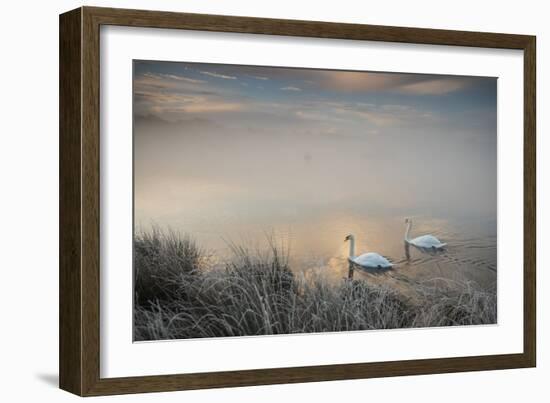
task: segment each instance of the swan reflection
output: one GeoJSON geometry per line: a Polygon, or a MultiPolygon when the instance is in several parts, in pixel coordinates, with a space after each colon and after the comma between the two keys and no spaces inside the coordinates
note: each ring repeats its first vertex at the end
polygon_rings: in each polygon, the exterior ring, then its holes
{"type": "Polygon", "coordinates": [[[415,249],[419,251],[424,254],[430,255],[431,256],[435,256],[444,254],[447,250],[443,247],[439,248],[428,247],[430,248],[425,247],[421,247],[410,243],[404,242],[404,247],[406,259],[408,261],[410,261],[410,254],[411,256],[410,250],[411,246],[415,249]]]}

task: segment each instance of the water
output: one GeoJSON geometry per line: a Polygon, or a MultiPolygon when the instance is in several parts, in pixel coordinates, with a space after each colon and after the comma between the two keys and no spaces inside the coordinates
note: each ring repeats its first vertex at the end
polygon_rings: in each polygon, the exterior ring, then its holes
{"type": "MultiPolygon", "coordinates": [[[[359,158],[368,141],[360,137],[349,139],[344,147],[338,139],[317,138],[315,143],[279,135],[231,132],[221,136],[216,132],[199,132],[192,138],[171,135],[172,128],[156,129],[154,142],[151,135],[152,128],[142,124],[136,132],[135,203],[135,221],[138,228],[146,229],[154,225],[188,234],[220,264],[231,258],[230,243],[247,246],[253,250],[267,248],[267,238],[273,237],[278,245],[288,249],[292,269],[297,272],[322,271],[335,281],[347,276],[349,245],[344,242],[345,235],[352,233],[356,239],[356,253],[377,252],[396,264],[392,271],[381,273],[355,272],[355,278],[401,286],[409,281],[422,283],[438,278],[460,281],[473,281],[486,288],[495,287],[497,270],[496,231],[496,163],[479,159],[479,149],[464,153],[464,159],[447,160],[443,170],[429,173],[429,182],[410,173],[422,169],[425,162],[435,160],[428,155],[435,151],[429,146],[415,147],[414,158],[384,160],[384,155],[359,158]],[[430,233],[449,245],[444,252],[433,255],[410,247],[410,260],[405,257],[404,238],[406,216],[413,219],[411,238],[430,233]],[[471,168],[485,165],[478,173],[471,168]]],[[[446,146],[438,142],[438,159],[443,159],[447,148],[456,152],[453,142],[446,146]]]]}
{"type": "Polygon", "coordinates": [[[345,235],[352,232],[356,238],[356,254],[375,251],[388,258],[395,266],[390,270],[371,270],[355,269],[354,278],[391,286],[406,292],[407,284],[426,284],[443,279],[462,283],[472,281],[487,290],[495,286],[497,273],[496,223],[476,220],[455,220],[433,219],[421,216],[413,217],[412,237],[430,233],[449,245],[443,251],[424,251],[411,246],[407,247],[404,242],[405,223],[403,216],[352,216],[341,213],[330,217],[311,217],[301,222],[287,222],[267,229],[251,222],[237,230],[230,221],[224,224],[216,220],[215,231],[206,224],[191,233],[200,245],[206,246],[207,250],[212,256],[212,263],[222,265],[233,256],[229,243],[248,246],[251,251],[266,250],[268,246],[268,239],[274,240],[278,247],[288,253],[291,267],[295,272],[307,275],[316,272],[328,276],[333,282],[348,277],[348,266],[349,244],[344,242],[345,235]]]}
{"type": "MultiPolygon", "coordinates": [[[[221,264],[232,256],[228,243],[248,246],[253,250],[267,248],[267,237],[273,237],[278,244],[288,249],[292,268],[297,272],[322,271],[335,281],[347,276],[349,247],[343,240],[350,232],[356,237],[356,254],[373,251],[387,257],[395,264],[395,269],[385,273],[367,273],[357,270],[354,278],[400,286],[409,281],[424,282],[439,278],[461,281],[474,281],[487,289],[496,285],[496,201],[496,184],[483,188],[489,173],[470,174],[471,163],[455,163],[452,181],[440,173],[431,173],[429,182],[403,174],[412,168],[396,158],[388,162],[379,157],[347,160],[346,155],[353,155],[356,148],[363,147],[361,138],[352,141],[348,149],[335,152],[323,151],[327,155],[320,161],[304,159],[303,155],[317,156],[331,143],[324,139],[303,147],[309,151],[296,151],[296,142],[286,144],[279,137],[277,149],[272,143],[276,137],[231,134],[231,145],[214,133],[200,133],[201,141],[180,144],[181,140],[160,137],[146,147],[140,143],[150,140],[136,138],[135,214],[137,227],[147,228],[153,224],[189,234],[221,264]],[[433,255],[411,248],[408,261],[403,243],[406,217],[414,219],[411,238],[430,233],[449,245],[444,252],[433,255]],[[461,186],[474,189],[469,195],[464,195],[461,186]],[[350,166],[354,175],[349,176],[350,166]]],[[[416,163],[427,157],[425,149],[418,149],[416,163]]]]}

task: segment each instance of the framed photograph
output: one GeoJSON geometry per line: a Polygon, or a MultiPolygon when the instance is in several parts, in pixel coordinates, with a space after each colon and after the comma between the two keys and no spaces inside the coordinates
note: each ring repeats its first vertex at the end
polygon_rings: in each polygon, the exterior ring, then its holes
{"type": "Polygon", "coordinates": [[[83,396],[533,367],[536,362],[535,268],[536,264],[535,36],[83,7],[60,15],[60,388],[83,396]]]}

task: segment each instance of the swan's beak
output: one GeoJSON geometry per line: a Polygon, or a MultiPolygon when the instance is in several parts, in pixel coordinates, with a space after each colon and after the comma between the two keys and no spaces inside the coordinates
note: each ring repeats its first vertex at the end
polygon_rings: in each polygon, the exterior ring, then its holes
{"type": "Polygon", "coordinates": [[[344,241],[348,241],[350,238],[349,234],[348,236],[345,237],[344,241]]]}

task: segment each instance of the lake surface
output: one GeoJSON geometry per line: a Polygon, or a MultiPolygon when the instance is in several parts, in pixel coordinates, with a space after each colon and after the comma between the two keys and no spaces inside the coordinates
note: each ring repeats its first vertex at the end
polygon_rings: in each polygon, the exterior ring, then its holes
{"type": "Polygon", "coordinates": [[[325,275],[335,282],[348,276],[349,244],[344,242],[345,235],[352,233],[356,236],[356,253],[377,252],[388,258],[394,265],[393,269],[386,271],[375,270],[367,271],[357,268],[354,273],[354,278],[391,286],[403,290],[410,283],[426,284],[443,279],[460,282],[473,281],[483,288],[490,289],[496,286],[497,266],[496,221],[459,219],[449,220],[414,216],[411,237],[427,234],[432,234],[448,245],[443,251],[423,251],[411,246],[407,248],[404,243],[405,224],[403,216],[381,216],[375,217],[353,216],[343,213],[328,217],[310,217],[306,220],[282,223],[267,229],[251,222],[244,226],[242,222],[238,228],[230,221],[225,223],[219,220],[211,223],[203,222],[203,226],[174,228],[190,235],[211,255],[211,265],[222,265],[232,258],[231,243],[247,246],[252,251],[265,251],[269,248],[268,239],[273,240],[277,246],[288,253],[291,270],[308,276],[314,272],[325,275]]]}
{"type": "MultiPolygon", "coordinates": [[[[250,133],[231,133],[222,138],[215,132],[200,132],[193,138],[163,134],[150,135],[146,125],[141,125],[136,138],[135,195],[135,228],[146,229],[154,225],[188,234],[220,264],[231,257],[230,244],[245,245],[252,250],[265,250],[269,236],[289,252],[291,268],[296,272],[324,272],[336,281],[347,275],[349,245],[343,241],[350,232],[356,236],[356,255],[371,251],[384,255],[396,265],[392,271],[374,274],[356,270],[355,278],[401,286],[408,281],[424,282],[439,278],[461,281],[473,281],[486,288],[495,287],[497,266],[496,235],[496,163],[480,159],[478,148],[462,153],[465,159],[450,158],[443,163],[445,154],[451,154],[441,143],[435,148],[415,147],[411,157],[384,159],[382,155],[363,158],[361,153],[368,143],[363,137],[339,139],[322,137],[313,142],[298,143],[288,136],[269,136],[250,133]],[[408,260],[403,243],[406,217],[414,219],[410,238],[430,233],[449,245],[444,252],[432,255],[411,247],[408,260]],[[419,178],[415,171],[428,172],[431,166],[443,167],[419,178]]],[[[456,152],[455,144],[446,146],[456,152]]],[[[393,153],[404,153],[401,148],[393,153]]]]}

